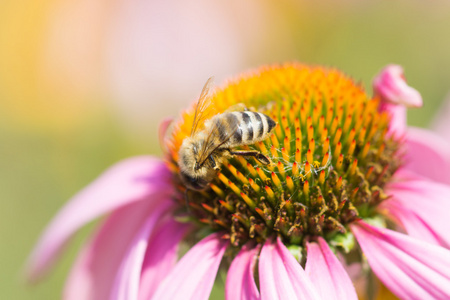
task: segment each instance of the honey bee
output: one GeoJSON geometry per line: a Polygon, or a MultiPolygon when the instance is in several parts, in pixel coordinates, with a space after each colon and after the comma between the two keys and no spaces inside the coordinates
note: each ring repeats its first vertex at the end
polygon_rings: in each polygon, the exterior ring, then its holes
{"type": "Polygon", "coordinates": [[[237,155],[245,157],[252,157],[266,165],[270,163],[270,159],[258,151],[254,150],[236,150],[232,149],[240,146],[253,144],[264,140],[270,136],[276,124],[275,120],[264,114],[246,110],[244,105],[240,106],[239,110],[233,107],[223,113],[214,115],[208,119],[211,114],[207,112],[213,106],[209,103],[210,97],[208,96],[212,79],[210,77],[203,88],[196,107],[193,124],[190,136],[184,139],[179,150],[179,160],[180,176],[182,181],[187,188],[193,190],[204,190],[216,175],[221,165],[226,158],[237,155]]]}

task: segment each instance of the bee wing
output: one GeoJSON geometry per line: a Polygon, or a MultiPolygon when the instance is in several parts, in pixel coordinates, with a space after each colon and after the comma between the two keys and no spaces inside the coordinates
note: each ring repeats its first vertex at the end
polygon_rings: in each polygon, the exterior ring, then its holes
{"type": "Polygon", "coordinates": [[[195,135],[197,131],[200,127],[199,125],[203,123],[210,116],[211,116],[214,110],[213,107],[214,107],[211,103],[210,91],[213,84],[214,77],[210,77],[205,84],[203,88],[196,106],[193,124],[190,135],[191,137],[195,135]]]}
{"type": "Polygon", "coordinates": [[[199,158],[200,166],[204,164],[211,154],[224,144],[228,142],[233,135],[239,129],[239,124],[237,119],[232,119],[225,122],[217,122],[211,126],[207,136],[204,143],[201,148],[199,152],[199,158]]]}

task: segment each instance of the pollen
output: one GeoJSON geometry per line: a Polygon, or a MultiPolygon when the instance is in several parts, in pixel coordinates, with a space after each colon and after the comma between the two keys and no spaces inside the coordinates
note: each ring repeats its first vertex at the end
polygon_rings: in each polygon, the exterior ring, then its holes
{"type": "Polygon", "coordinates": [[[271,117],[277,124],[269,138],[234,150],[256,151],[267,157],[270,163],[264,163],[252,156],[224,156],[218,173],[211,178],[207,189],[200,191],[186,191],[179,178],[178,152],[184,139],[190,135],[194,118],[195,104],[183,113],[175,125],[168,143],[167,163],[173,172],[175,185],[179,190],[180,213],[189,214],[195,225],[214,231],[226,231],[233,246],[240,247],[250,240],[260,243],[275,235],[281,238],[285,244],[302,245],[311,238],[322,236],[328,240],[347,231],[349,225],[356,220],[374,216],[378,205],[388,197],[382,192],[386,184],[402,163],[400,152],[401,141],[386,135],[389,122],[389,115],[378,112],[379,100],[368,96],[361,86],[338,70],[294,64],[266,67],[238,78],[217,89],[211,97],[217,113],[223,113],[238,104],[271,117]]]}

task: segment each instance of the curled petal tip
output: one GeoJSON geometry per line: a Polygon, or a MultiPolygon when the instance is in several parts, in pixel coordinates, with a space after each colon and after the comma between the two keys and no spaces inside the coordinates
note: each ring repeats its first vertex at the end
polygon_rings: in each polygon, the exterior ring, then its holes
{"type": "Polygon", "coordinates": [[[384,102],[411,107],[421,107],[423,104],[422,98],[419,92],[407,84],[404,75],[402,66],[397,65],[388,65],[377,75],[373,81],[373,85],[374,93],[384,102]]]}

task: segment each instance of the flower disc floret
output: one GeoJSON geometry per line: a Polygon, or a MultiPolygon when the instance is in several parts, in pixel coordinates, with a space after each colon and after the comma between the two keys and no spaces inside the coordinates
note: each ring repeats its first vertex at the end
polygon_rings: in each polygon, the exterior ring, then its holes
{"type": "Polygon", "coordinates": [[[178,151],[182,142],[190,134],[194,115],[195,106],[184,113],[181,120],[175,125],[168,147],[168,162],[179,190],[180,213],[188,213],[192,221],[213,231],[227,231],[232,245],[241,246],[251,239],[261,244],[269,237],[278,235],[286,245],[299,245],[320,235],[328,239],[347,232],[349,224],[361,218],[375,217],[377,205],[387,198],[382,189],[402,163],[398,139],[386,136],[389,120],[388,114],[378,111],[379,100],[369,97],[359,85],[337,70],[293,64],[259,70],[230,82],[211,97],[219,114],[235,104],[244,104],[247,108],[269,115],[277,124],[272,135],[265,140],[240,149],[259,151],[271,160],[271,164],[265,166],[252,158],[232,157],[222,167],[207,189],[200,191],[186,191],[179,179],[178,151]],[[188,206],[183,195],[187,195],[188,206]]]}

